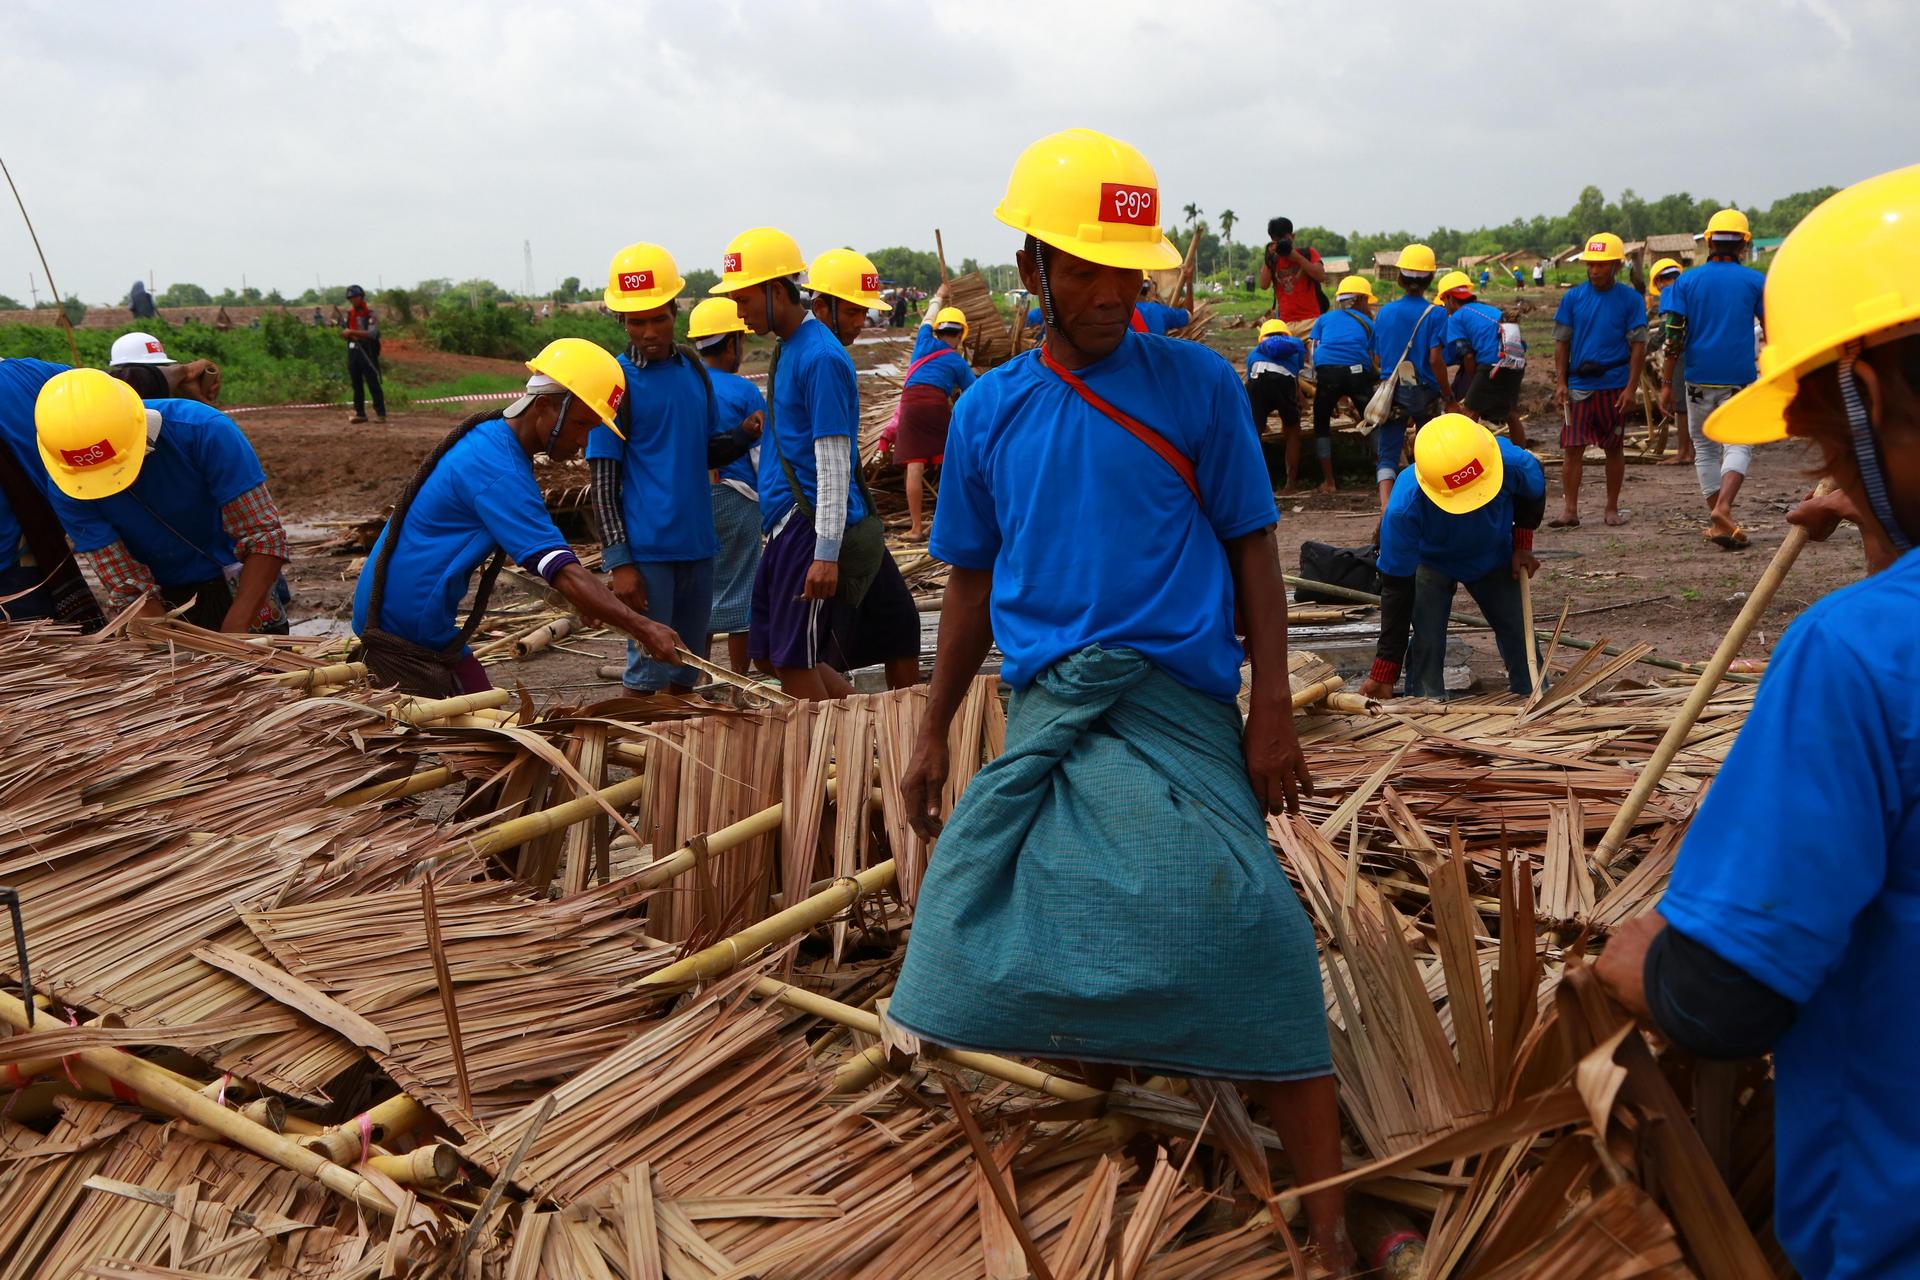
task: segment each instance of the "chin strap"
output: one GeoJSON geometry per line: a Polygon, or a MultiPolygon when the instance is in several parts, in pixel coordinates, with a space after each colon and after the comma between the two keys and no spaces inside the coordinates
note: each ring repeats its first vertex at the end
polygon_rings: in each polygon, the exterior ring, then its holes
{"type": "Polygon", "coordinates": [[[1039,278],[1043,321],[1050,333],[1056,328],[1056,319],[1046,258],[1046,245],[1036,238],[1033,242],[1036,272],[1039,278]]]}
{"type": "Polygon", "coordinates": [[[1862,346],[1857,340],[1843,346],[1838,368],[1841,393],[1850,428],[1854,457],[1871,509],[1897,554],[1905,554],[1913,543],[1893,512],[1887,490],[1881,461],[1870,418],[1861,395],[1854,367],[1862,346]]]}
{"type": "Polygon", "coordinates": [[[557,413],[545,445],[544,452],[551,458],[564,428],[573,398],[572,392],[567,392],[560,397],[557,413]]]}

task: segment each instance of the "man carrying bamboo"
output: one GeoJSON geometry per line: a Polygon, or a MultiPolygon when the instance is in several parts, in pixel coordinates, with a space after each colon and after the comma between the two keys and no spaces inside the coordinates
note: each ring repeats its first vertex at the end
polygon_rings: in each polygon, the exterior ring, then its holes
{"type": "Polygon", "coordinates": [[[1444,652],[1452,602],[1458,586],[1464,585],[1491,627],[1509,675],[1510,692],[1528,693],[1532,683],[1520,583],[1539,569],[1531,544],[1545,511],[1544,471],[1532,454],[1462,414],[1444,414],[1424,427],[1414,442],[1414,462],[1398,475],[1380,528],[1378,565],[1382,583],[1381,628],[1375,663],[1360,692],[1370,698],[1391,698],[1404,660],[1410,696],[1444,697],[1444,652]]]}
{"type": "MultiPolygon", "coordinates": [[[[939,831],[949,723],[992,642],[1006,655],[1002,675],[1013,688],[1004,753],[973,778],[929,866],[891,1013],[904,1028],[944,1045],[1246,1082],[1268,1110],[1302,1184],[1337,1173],[1341,1162],[1337,1108],[1312,929],[1267,842],[1264,814],[1292,808],[1311,782],[1293,730],[1286,667],[1285,592],[1274,537],[1277,516],[1244,394],[1231,367],[1208,348],[1132,331],[1129,321],[1143,270],[1179,264],[1163,234],[1155,173],[1134,147],[1087,129],[1043,138],[1020,156],[996,217],[1026,235],[1018,269],[1046,311],[1046,343],[982,377],[955,409],[930,551],[951,566],[929,703],[902,792],[921,834],[939,831]],[[1242,660],[1250,654],[1254,681],[1245,725],[1236,706],[1242,660]],[[1245,649],[1233,631],[1237,611],[1249,628],[1245,649]]],[[[1312,1241],[1331,1266],[1351,1263],[1339,1192],[1306,1198],[1312,1241]]]]}

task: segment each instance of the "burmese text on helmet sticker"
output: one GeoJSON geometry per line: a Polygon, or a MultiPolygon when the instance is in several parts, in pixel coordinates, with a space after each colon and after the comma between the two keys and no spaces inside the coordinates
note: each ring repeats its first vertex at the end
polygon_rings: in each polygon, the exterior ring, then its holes
{"type": "Polygon", "coordinates": [[[1449,490],[1456,490],[1464,487],[1476,480],[1483,474],[1484,469],[1479,459],[1473,459],[1461,468],[1443,477],[1443,482],[1449,490]]]}
{"type": "Polygon", "coordinates": [[[94,466],[111,460],[116,456],[116,452],[109,441],[104,439],[92,445],[78,450],[62,449],[58,451],[68,467],[82,468],[94,466]]]}
{"type": "Polygon", "coordinates": [[[1118,183],[1102,183],[1100,191],[1100,207],[1098,220],[1102,222],[1151,227],[1157,227],[1157,189],[1153,187],[1118,183]]]}

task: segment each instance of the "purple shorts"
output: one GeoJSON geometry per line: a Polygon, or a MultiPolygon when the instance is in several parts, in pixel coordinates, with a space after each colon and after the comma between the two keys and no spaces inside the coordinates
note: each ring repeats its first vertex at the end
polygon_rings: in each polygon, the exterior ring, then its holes
{"type": "Polygon", "coordinates": [[[805,579],[814,557],[815,536],[812,522],[796,510],[764,548],[753,582],[748,645],[749,658],[785,669],[810,668],[824,663],[841,671],[920,655],[919,614],[911,594],[890,554],[883,560],[878,576],[857,610],[840,600],[811,601],[800,598],[805,579]]]}

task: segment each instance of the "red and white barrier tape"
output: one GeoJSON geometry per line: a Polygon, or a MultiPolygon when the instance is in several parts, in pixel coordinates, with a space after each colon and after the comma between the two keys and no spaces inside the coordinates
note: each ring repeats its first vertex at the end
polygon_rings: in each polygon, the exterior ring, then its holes
{"type": "MultiPolygon", "coordinates": [[[[521,390],[503,392],[480,393],[407,400],[406,406],[462,403],[476,403],[494,401],[515,400],[525,393],[521,390]]],[[[228,415],[281,410],[308,410],[353,407],[351,401],[244,406],[221,409],[228,415]]]]}

